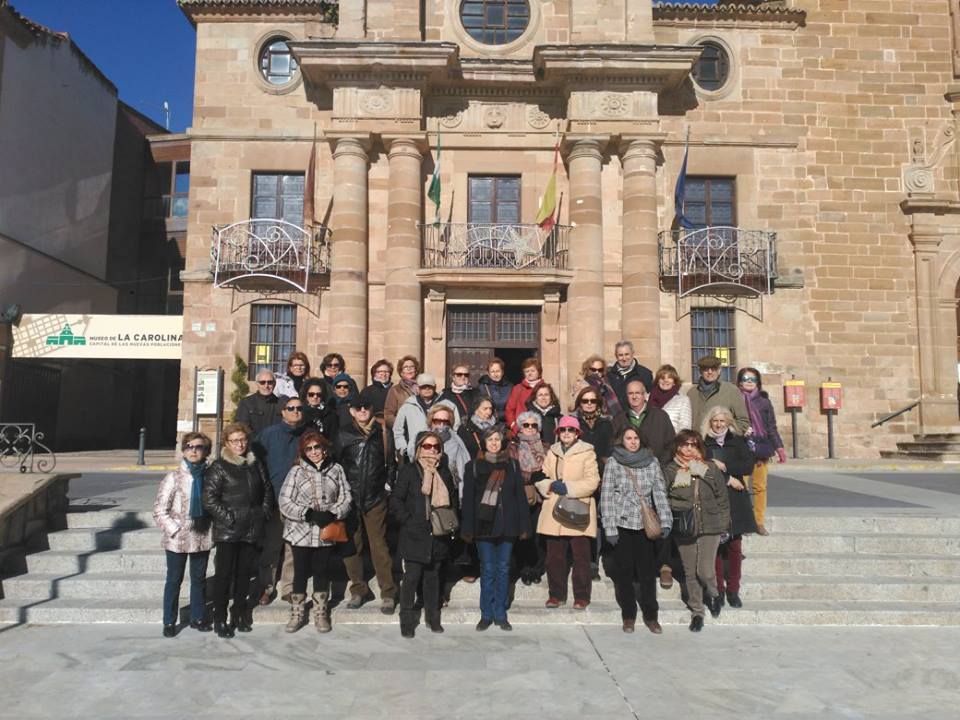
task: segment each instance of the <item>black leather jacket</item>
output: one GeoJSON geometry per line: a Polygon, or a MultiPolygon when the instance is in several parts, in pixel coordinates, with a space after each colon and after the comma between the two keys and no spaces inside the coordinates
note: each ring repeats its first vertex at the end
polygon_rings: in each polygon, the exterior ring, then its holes
{"type": "Polygon", "coordinates": [[[338,438],[336,455],[346,474],[350,487],[353,505],[363,512],[369,511],[386,497],[386,484],[393,484],[396,469],[394,455],[389,445],[385,449],[385,435],[381,421],[374,421],[373,427],[369,436],[364,436],[354,423],[341,428],[338,438]]]}
{"type": "Polygon", "coordinates": [[[221,458],[213,462],[205,471],[202,503],[205,511],[213,518],[213,541],[218,542],[244,542],[259,544],[263,541],[265,524],[275,507],[274,491],[271,484],[252,452],[241,458],[224,448],[221,458]]]}

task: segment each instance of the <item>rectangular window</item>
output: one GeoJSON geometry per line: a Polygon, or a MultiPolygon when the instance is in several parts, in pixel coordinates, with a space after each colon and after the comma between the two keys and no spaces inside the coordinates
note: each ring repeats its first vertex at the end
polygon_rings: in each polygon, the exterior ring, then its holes
{"type": "Polygon", "coordinates": [[[254,379],[257,371],[263,367],[278,373],[285,371],[287,358],[296,348],[296,306],[284,304],[255,304],[251,306],[250,343],[248,362],[250,379],[254,379]]]}
{"type": "Polygon", "coordinates": [[[710,226],[736,226],[735,199],[735,177],[713,177],[691,176],[687,178],[684,200],[684,214],[698,228],[710,226]]]}
{"type": "Polygon", "coordinates": [[[252,185],[251,218],[280,219],[298,226],[303,225],[303,205],[305,185],[304,173],[253,173],[252,185]]]}
{"type": "Polygon", "coordinates": [[[468,181],[468,222],[475,224],[518,224],[520,220],[520,176],[469,176],[468,181]]]}
{"type": "Polygon", "coordinates": [[[691,353],[693,373],[693,382],[697,382],[699,378],[698,360],[705,355],[717,355],[723,363],[721,374],[722,381],[735,381],[736,358],[736,350],[734,310],[729,308],[694,308],[691,312],[691,353]]]}

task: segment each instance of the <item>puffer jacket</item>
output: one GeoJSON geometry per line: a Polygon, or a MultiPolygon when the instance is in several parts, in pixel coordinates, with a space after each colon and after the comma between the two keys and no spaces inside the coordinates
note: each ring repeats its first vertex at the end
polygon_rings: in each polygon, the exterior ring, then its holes
{"type": "Polygon", "coordinates": [[[596,503],[593,496],[600,483],[596,456],[593,446],[585,442],[579,440],[564,453],[559,442],[551,447],[544,461],[543,471],[547,478],[536,483],[536,488],[544,499],[538,522],[537,532],[545,535],[565,537],[595,537],[597,532],[597,512],[596,503]],[[565,483],[568,497],[579,499],[589,504],[590,512],[590,523],[586,529],[578,530],[565,527],[553,518],[553,510],[560,496],[550,491],[550,485],[558,478],[565,483]]]}
{"type": "MultiPolygon", "coordinates": [[[[423,563],[442,560],[449,557],[453,539],[449,537],[434,537],[428,515],[429,497],[422,493],[422,469],[419,462],[414,461],[403,466],[398,474],[397,481],[390,498],[390,513],[400,526],[398,544],[398,551],[402,559],[423,563]]],[[[437,469],[450,497],[451,507],[459,514],[459,502],[457,490],[449,469],[442,465],[437,469]]]]}
{"type": "MultiPolygon", "coordinates": [[[[713,462],[707,461],[708,472],[699,480],[701,510],[698,520],[699,535],[721,534],[730,530],[731,522],[729,500],[726,482],[723,474],[713,462]]],[[[680,488],[674,484],[679,467],[674,459],[664,469],[664,480],[671,510],[680,512],[688,510],[694,506],[694,488],[696,481],[692,482],[689,487],[680,488]]]]}
{"type": "Polygon", "coordinates": [[[327,462],[319,470],[304,460],[290,470],[283,484],[278,505],[284,521],[283,539],[292,545],[300,547],[323,547],[333,545],[333,542],[320,540],[320,526],[306,522],[304,516],[308,508],[330,512],[339,519],[345,518],[351,509],[351,493],[342,466],[333,462],[327,462]]]}
{"type": "Polygon", "coordinates": [[[385,498],[388,485],[392,486],[396,469],[394,455],[389,446],[382,424],[378,421],[374,421],[369,436],[365,436],[354,423],[341,429],[337,442],[335,454],[346,475],[351,491],[354,507],[365,514],[385,498]]]}
{"type": "Polygon", "coordinates": [[[505,421],[505,413],[506,405],[512,390],[513,384],[504,379],[497,381],[492,380],[488,375],[482,375],[478,381],[478,396],[484,396],[489,398],[493,404],[497,415],[500,421],[505,421]]]}
{"type": "Polygon", "coordinates": [[[209,551],[213,545],[211,533],[211,522],[209,517],[190,518],[190,503],[193,480],[188,464],[184,460],[178,469],[167,474],[161,482],[158,494],[154,505],[153,516],[157,526],[162,530],[162,547],[166,550],[177,553],[192,553],[209,551]]]}
{"type": "Polygon", "coordinates": [[[252,452],[242,457],[236,455],[228,448],[224,448],[220,459],[214,461],[205,472],[203,495],[203,508],[213,519],[212,533],[214,542],[244,542],[260,544],[264,536],[264,527],[275,506],[273,488],[252,452]]]}

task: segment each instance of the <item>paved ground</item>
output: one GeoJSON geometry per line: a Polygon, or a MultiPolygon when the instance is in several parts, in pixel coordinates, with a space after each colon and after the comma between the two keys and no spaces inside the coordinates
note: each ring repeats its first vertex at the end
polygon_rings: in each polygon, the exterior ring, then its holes
{"type": "Polygon", "coordinates": [[[140,626],[18,627],[0,634],[0,654],[4,658],[2,718],[217,718],[232,719],[347,717],[356,720],[389,718],[421,720],[547,718],[551,720],[682,718],[719,720],[757,718],[920,718],[936,720],[956,717],[957,687],[960,681],[956,660],[960,629],[902,629],[726,628],[709,626],[698,636],[676,627],[657,637],[641,632],[629,637],[614,627],[522,627],[509,634],[493,628],[481,635],[468,627],[450,627],[443,636],[420,632],[414,640],[402,639],[396,627],[342,626],[322,638],[309,627],[289,636],[279,627],[256,628],[252,634],[228,641],[186,630],[173,640],[160,637],[159,628],[140,626]]]}

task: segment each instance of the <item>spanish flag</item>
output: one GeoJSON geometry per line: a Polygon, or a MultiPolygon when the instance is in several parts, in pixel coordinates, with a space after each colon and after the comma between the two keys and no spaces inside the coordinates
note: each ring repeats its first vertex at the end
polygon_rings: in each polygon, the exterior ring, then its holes
{"type": "Polygon", "coordinates": [[[540,226],[545,233],[549,233],[556,223],[555,214],[557,206],[556,186],[557,174],[557,167],[559,152],[559,135],[558,135],[555,146],[553,169],[545,190],[535,222],[540,226]]]}

